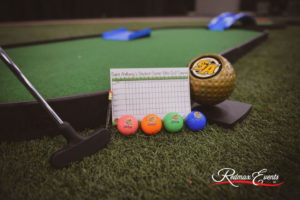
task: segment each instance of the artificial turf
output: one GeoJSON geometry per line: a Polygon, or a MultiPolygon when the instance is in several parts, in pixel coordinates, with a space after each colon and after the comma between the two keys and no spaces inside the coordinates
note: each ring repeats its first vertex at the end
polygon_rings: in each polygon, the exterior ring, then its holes
{"type": "MultiPolygon", "coordinates": [[[[298,60],[300,49],[300,27],[291,26],[281,30],[271,30],[268,40],[240,59],[234,65],[237,76],[236,88],[230,98],[236,100],[253,104],[253,108],[249,116],[233,129],[226,129],[210,124],[203,131],[192,132],[185,129],[181,133],[171,134],[164,131],[155,136],[146,136],[140,132],[131,137],[125,137],[117,133],[116,129],[112,128],[112,139],[107,148],[66,169],[56,170],[50,167],[48,160],[53,152],[62,148],[66,142],[61,135],[53,138],[46,137],[35,140],[20,142],[10,142],[1,141],[0,148],[0,199],[7,199],[297,199],[299,195],[299,167],[300,140],[299,135],[300,99],[300,68],[298,60]],[[278,174],[284,184],[278,187],[260,187],[242,184],[237,188],[227,185],[209,187],[213,182],[211,176],[220,169],[228,167],[233,168],[240,174],[250,174],[265,168],[269,174],[278,174]]],[[[93,130],[87,130],[82,134],[90,134],[93,130]]]]}
{"type": "MultiPolygon", "coordinates": [[[[238,45],[259,35],[261,32],[245,30],[231,30],[220,32],[212,32],[203,28],[192,29],[168,29],[152,30],[151,37],[127,42],[121,41],[110,41],[104,40],[99,37],[88,39],[75,40],[48,44],[8,49],[7,52],[14,61],[20,66],[22,71],[37,88],[45,98],[49,98],[80,94],[104,90],[109,90],[110,86],[109,72],[110,68],[124,68],[167,67],[184,67],[194,58],[204,53],[219,53],[233,47],[238,45]]],[[[0,94],[0,102],[8,102],[29,100],[34,99],[18,81],[8,68],[1,61],[0,66],[0,94]]]]}
{"type": "Polygon", "coordinates": [[[176,26],[204,26],[208,23],[200,20],[198,21],[185,21],[177,22],[167,21],[161,20],[163,21],[143,22],[122,22],[91,24],[92,23],[78,24],[56,24],[34,25],[29,24],[25,25],[4,25],[0,26],[0,45],[29,42],[44,40],[48,40],[60,38],[64,38],[81,36],[97,34],[110,30],[126,26],[129,29],[139,29],[151,27],[163,27],[167,26],[171,27],[176,26]]]}

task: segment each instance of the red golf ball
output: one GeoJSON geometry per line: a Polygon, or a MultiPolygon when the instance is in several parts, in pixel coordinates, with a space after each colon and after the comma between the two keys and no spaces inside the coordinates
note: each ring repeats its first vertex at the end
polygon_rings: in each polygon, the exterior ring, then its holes
{"type": "Polygon", "coordinates": [[[136,118],[134,116],[130,115],[125,115],[118,119],[117,127],[120,133],[124,135],[132,135],[137,132],[138,126],[138,122],[136,118]]]}

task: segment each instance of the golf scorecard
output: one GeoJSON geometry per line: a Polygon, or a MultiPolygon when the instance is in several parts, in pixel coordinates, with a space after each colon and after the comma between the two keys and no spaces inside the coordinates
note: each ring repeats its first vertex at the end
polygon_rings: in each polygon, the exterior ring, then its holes
{"type": "Polygon", "coordinates": [[[141,120],[148,114],[156,114],[162,119],[170,112],[176,112],[184,118],[191,112],[190,87],[189,80],[189,71],[187,67],[182,67],[178,68],[130,68],[110,69],[110,75],[111,89],[113,94],[112,101],[112,121],[114,125],[120,117],[126,114],[130,114],[134,116],[139,120],[141,120]]]}

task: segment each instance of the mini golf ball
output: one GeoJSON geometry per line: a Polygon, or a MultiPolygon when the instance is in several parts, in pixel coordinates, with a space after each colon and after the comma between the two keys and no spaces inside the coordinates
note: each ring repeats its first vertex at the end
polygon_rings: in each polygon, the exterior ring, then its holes
{"type": "Polygon", "coordinates": [[[178,113],[174,112],[171,112],[169,113],[165,116],[163,121],[164,127],[168,132],[177,132],[181,130],[183,126],[183,119],[178,113]]]}
{"type": "Polygon", "coordinates": [[[160,118],[157,115],[153,114],[149,114],[142,119],[141,123],[141,127],[144,133],[150,135],[156,134],[161,130],[162,126],[162,122],[160,118]]]}
{"type": "Polygon", "coordinates": [[[233,91],[235,86],[235,78],[236,80],[235,72],[231,64],[227,59],[222,56],[215,54],[207,54],[205,55],[201,55],[191,61],[188,65],[190,73],[190,78],[191,98],[196,102],[203,105],[214,105],[220,103],[229,97],[233,91]]]}
{"type": "Polygon", "coordinates": [[[201,112],[197,111],[192,111],[191,114],[190,112],[186,118],[186,123],[189,129],[193,131],[198,131],[204,128],[206,124],[206,119],[205,117],[201,112]]]}
{"type": "Polygon", "coordinates": [[[136,118],[134,116],[130,115],[124,115],[118,119],[117,127],[120,133],[124,135],[132,135],[137,131],[138,127],[138,122],[136,118]]]}

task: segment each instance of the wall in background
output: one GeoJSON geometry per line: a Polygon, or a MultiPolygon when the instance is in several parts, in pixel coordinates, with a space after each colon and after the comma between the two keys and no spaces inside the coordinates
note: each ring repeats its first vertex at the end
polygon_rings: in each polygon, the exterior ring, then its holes
{"type": "Polygon", "coordinates": [[[180,16],[187,15],[189,11],[194,10],[194,4],[195,0],[132,0],[128,1],[122,0],[8,0],[1,2],[0,10],[0,21],[17,21],[36,20],[59,19],[89,18],[110,17],[130,17],[145,16],[143,17],[152,16],[180,16]]]}
{"type": "Polygon", "coordinates": [[[189,15],[198,16],[215,16],[226,11],[236,12],[243,11],[249,11],[261,16],[300,16],[300,0],[127,0],[129,1],[123,0],[3,0],[0,5],[0,22],[11,21],[45,20],[54,19],[74,19],[78,18],[131,17],[171,16],[185,16],[189,15]]]}
{"type": "Polygon", "coordinates": [[[240,7],[240,0],[196,0],[195,9],[195,13],[196,15],[205,16],[215,16],[221,14],[219,13],[228,12],[238,12],[240,7]]]}

